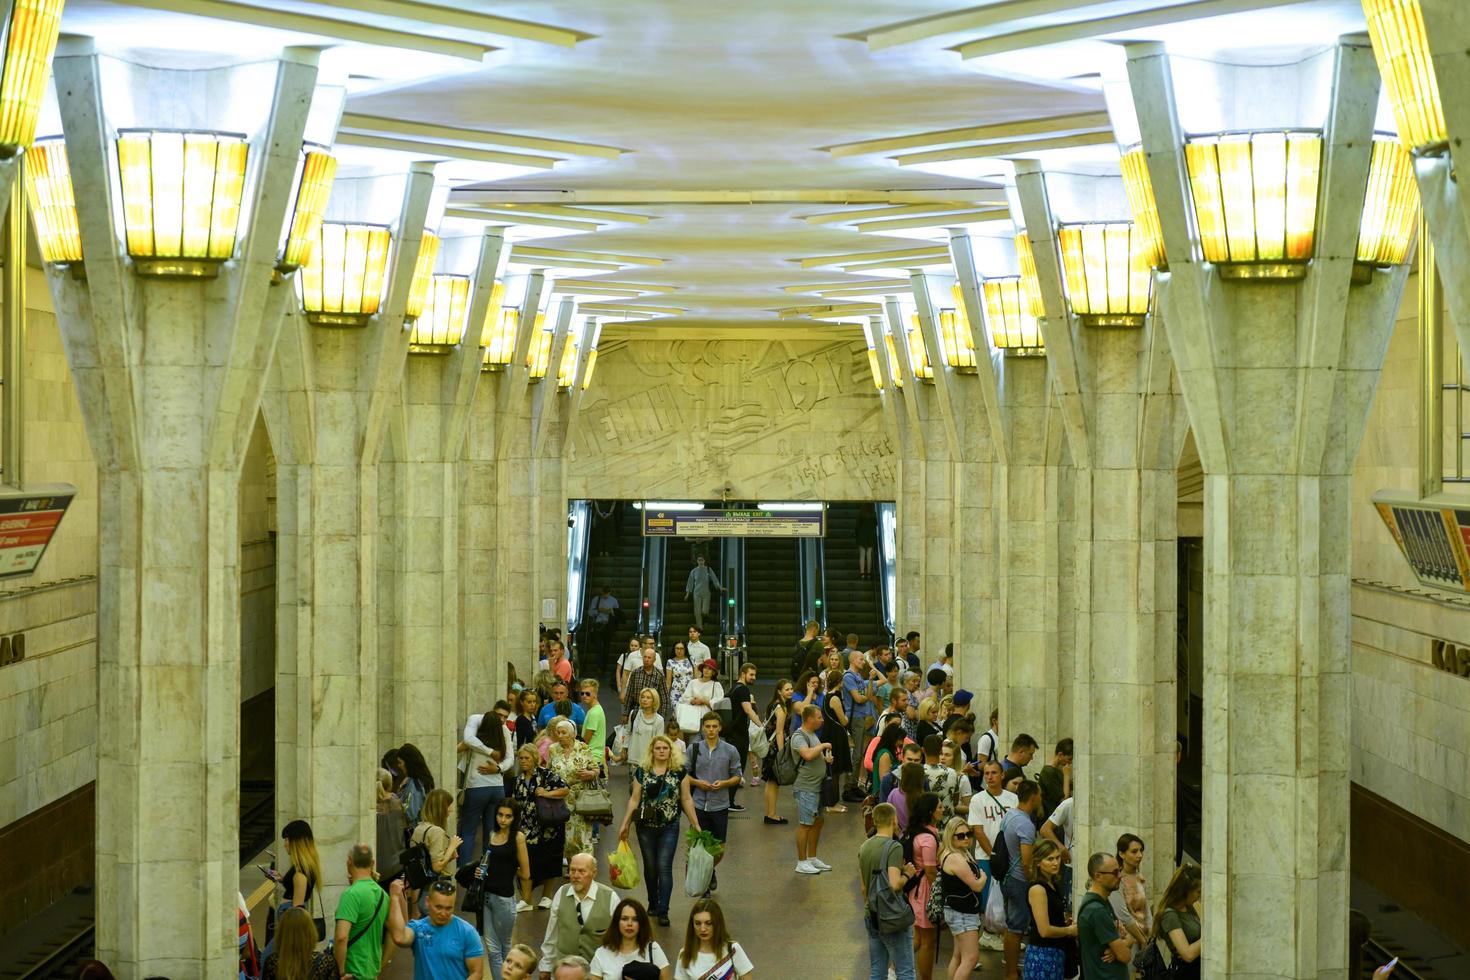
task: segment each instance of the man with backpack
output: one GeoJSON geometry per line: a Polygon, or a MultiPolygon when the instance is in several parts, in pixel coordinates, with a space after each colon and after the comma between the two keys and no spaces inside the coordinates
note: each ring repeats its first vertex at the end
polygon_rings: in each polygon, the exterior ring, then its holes
{"type": "Polygon", "coordinates": [[[880,803],[872,811],[875,834],[861,845],[858,852],[860,879],[864,900],[864,922],[870,954],[870,976],[885,977],[891,964],[897,980],[912,980],[916,978],[913,945],[913,913],[905,893],[908,885],[919,873],[912,862],[904,862],[901,843],[897,840],[897,814],[892,804],[880,803]]]}
{"type": "Polygon", "coordinates": [[[1031,911],[1028,898],[1031,855],[1037,834],[1035,815],[1039,813],[1041,802],[1039,788],[1035,782],[1022,779],[1016,791],[1017,803],[1003,816],[999,836],[991,853],[991,867],[1000,878],[1006,916],[1006,932],[1003,938],[1004,944],[1007,980],[1019,980],[1022,937],[1030,933],[1031,911]],[[1003,877],[997,862],[1006,865],[1003,877]]]}
{"type": "Polygon", "coordinates": [[[347,868],[350,885],[342,894],[337,907],[332,948],[339,973],[350,974],[358,980],[375,980],[384,965],[384,955],[386,947],[385,926],[389,914],[388,895],[375,880],[375,862],[372,848],[365,843],[359,843],[348,849],[347,868]]]}

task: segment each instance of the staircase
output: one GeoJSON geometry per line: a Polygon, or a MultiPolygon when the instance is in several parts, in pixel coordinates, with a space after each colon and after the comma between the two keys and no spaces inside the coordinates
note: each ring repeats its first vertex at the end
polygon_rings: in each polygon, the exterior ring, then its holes
{"type": "Polygon", "coordinates": [[[827,534],[823,541],[823,568],[825,580],[825,605],[828,626],[837,628],[841,634],[857,633],[861,650],[890,639],[884,629],[877,579],[860,579],[858,545],[855,539],[855,528],[860,509],[873,510],[874,504],[867,502],[828,503],[827,512],[827,534]]]}
{"type": "MultiPolygon", "coordinates": [[[[666,656],[672,652],[674,643],[687,639],[687,628],[694,623],[692,597],[686,600],[684,590],[689,573],[694,564],[690,540],[682,537],[665,538],[665,585],[660,646],[666,656]]],[[[706,617],[702,638],[707,645],[712,645],[718,633],[719,611],[718,604],[723,597],[716,593],[711,596],[710,612],[706,617]]]]}
{"type": "MultiPolygon", "coordinates": [[[[619,502],[616,506],[623,509],[621,533],[615,532],[616,522],[610,518],[607,525],[608,556],[598,556],[598,540],[595,536],[589,548],[586,595],[583,608],[584,613],[598,595],[603,585],[611,586],[614,597],[619,601],[623,622],[614,630],[610,650],[613,658],[626,651],[628,640],[637,629],[640,614],[643,547],[640,522],[642,516],[626,502],[619,502]]],[[[587,638],[579,652],[578,670],[596,676],[608,674],[612,668],[612,661],[606,664],[581,663],[593,652],[590,629],[583,632],[587,638]]]]}
{"type": "Polygon", "coordinates": [[[795,644],[803,633],[803,618],[800,606],[797,541],[791,538],[752,538],[745,538],[745,594],[746,608],[745,623],[749,656],[765,678],[782,678],[789,672],[795,644]]]}

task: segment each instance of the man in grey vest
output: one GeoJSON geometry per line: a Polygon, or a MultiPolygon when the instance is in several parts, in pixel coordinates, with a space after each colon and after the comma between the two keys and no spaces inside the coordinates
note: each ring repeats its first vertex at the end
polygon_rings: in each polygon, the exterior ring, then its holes
{"type": "Polygon", "coordinates": [[[722,586],[714,572],[707,564],[705,557],[701,555],[696,558],[697,564],[690,572],[686,581],[685,592],[685,600],[692,598],[696,623],[702,631],[704,617],[709,614],[712,592],[722,591],[722,586]]]}
{"type": "Polygon", "coordinates": [[[577,956],[590,960],[611,922],[613,909],[619,899],[617,893],[609,886],[596,882],[597,861],[594,855],[586,852],[572,855],[568,867],[569,884],[562,886],[553,897],[539,968],[542,980],[550,980],[554,966],[562,957],[577,956]]]}

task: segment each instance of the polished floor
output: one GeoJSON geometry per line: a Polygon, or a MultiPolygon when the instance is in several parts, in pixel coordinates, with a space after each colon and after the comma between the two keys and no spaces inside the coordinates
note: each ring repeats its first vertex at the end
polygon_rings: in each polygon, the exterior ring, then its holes
{"type": "MultiPolygon", "coordinates": [[[[865,980],[870,974],[862,920],[855,852],[864,839],[861,816],[853,804],[845,814],[829,814],[818,854],[835,868],[818,876],[795,875],[795,806],[788,787],[780,791],[778,813],[792,821],[784,827],[764,824],[760,787],[747,787],[739,794],[747,812],[731,815],[727,857],[720,866],[717,899],[721,902],[731,932],[751,956],[757,977],[779,980],[798,977],[828,980],[865,980]]],[[[682,944],[691,900],[682,895],[682,877],[677,880],[668,929],[655,926],[655,937],[672,961],[682,944]]],[[[549,913],[537,910],[518,916],[515,939],[540,948],[549,913]]],[[[381,975],[392,980],[412,977],[411,949],[398,950],[391,967],[381,975]]],[[[978,975],[1003,976],[999,954],[982,950],[978,975]]],[[[613,769],[614,802],[626,801],[627,770],[619,766],[613,769]]],[[[939,961],[933,977],[945,978],[950,948],[948,934],[942,932],[939,961]]],[[[602,861],[616,843],[614,830],[605,832],[597,854],[602,861]]],[[[628,894],[646,902],[646,892],[641,885],[628,894]]],[[[682,856],[675,864],[676,877],[683,874],[682,856]]],[[[598,879],[607,883],[605,862],[598,879]]]]}

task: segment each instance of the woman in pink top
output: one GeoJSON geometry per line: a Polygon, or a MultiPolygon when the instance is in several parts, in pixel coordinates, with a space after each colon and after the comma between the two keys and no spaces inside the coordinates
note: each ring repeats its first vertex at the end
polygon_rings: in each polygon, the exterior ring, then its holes
{"type": "Polygon", "coordinates": [[[915,829],[904,837],[905,850],[920,873],[914,880],[907,897],[915,915],[914,930],[915,965],[918,977],[922,980],[931,980],[937,949],[938,926],[929,921],[925,911],[937,872],[940,826],[944,819],[944,805],[939,796],[931,792],[923,792],[916,800],[910,816],[910,825],[915,829]]]}

